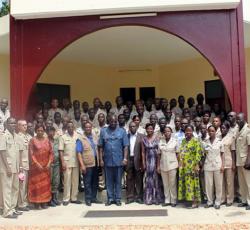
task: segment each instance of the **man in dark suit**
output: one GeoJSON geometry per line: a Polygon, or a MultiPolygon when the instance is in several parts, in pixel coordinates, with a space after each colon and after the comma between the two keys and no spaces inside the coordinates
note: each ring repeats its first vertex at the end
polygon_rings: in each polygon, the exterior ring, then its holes
{"type": "Polygon", "coordinates": [[[126,193],[127,199],[126,204],[133,203],[131,202],[143,203],[143,175],[142,162],[142,158],[141,143],[143,135],[137,132],[137,127],[135,123],[132,121],[129,125],[129,135],[128,133],[129,146],[128,150],[129,150],[128,158],[127,171],[127,179],[126,177],[127,184],[127,189],[126,193]]]}

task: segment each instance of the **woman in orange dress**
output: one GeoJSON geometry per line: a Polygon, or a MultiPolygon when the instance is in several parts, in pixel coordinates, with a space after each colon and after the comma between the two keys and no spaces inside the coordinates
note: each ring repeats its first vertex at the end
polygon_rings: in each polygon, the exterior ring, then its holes
{"type": "Polygon", "coordinates": [[[53,156],[52,147],[48,138],[44,136],[44,126],[40,124],[36,126],[35,131],[37,135],[30,140],[29,148],[30,162],[29,178],[28,187],[28,198],[30,203],[33,203],[36,209],[43,209],[47,208],[47,204],[51,199],[51,190],[50,169],[51,163],[53,160],[53,156]]]}

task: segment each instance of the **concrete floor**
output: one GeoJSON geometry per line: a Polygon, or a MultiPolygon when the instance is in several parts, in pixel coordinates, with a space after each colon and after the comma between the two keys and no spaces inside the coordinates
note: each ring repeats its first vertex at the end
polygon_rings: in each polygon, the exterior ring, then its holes
{"type": "MultiPolygon", "coordinates": [[[[78,205],[76,204],[70,204],[67,206],[60,206],[53,208],[51,207],[45,210],[33,210],[24,213],[15,220],[5,219],[0,216],[0,226],[44,226],[61,225],[65,226],[88,225],[154,225],[185,224],[211,224],[244,223],[250,223],[250,211],[246,211],[245,208],[238,208],[236,204],[230,207],[221,206],[221,210],[216,210],[213,208],[206,209],[202,206],[197,209],[188,209],[182,204],[177,205],[175,208],[169,207],[164,207],[153,205],[150,206],[133,203],[126,206],[123,201],[122,206],[112,205],[106,208],[104,204],[92,204],[91,208],[83,204],[78,205]],[[84,216],[88,211],[109,210],[148,210],[151,209],[167,209],[169,215],[165,217],[122,217],[100,218],[85,218],[84,216]]],[[[98,195],[104,199],[105,199],[105,192],[98,195]]]]}

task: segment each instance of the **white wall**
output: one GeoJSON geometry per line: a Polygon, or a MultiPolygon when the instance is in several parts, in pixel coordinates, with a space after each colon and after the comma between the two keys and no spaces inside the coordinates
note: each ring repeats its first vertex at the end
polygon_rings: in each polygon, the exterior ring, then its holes
{"type": "Polygon", "coordinates": [[[121,0],[74,0],[68,1],[70,0],[45,0],[41,1],[27,0],[23,1],[17,0],[11,0],[11,13],[16,19],[38,18],[59,17],[68,16],[91,15],[112,14],[127,13],[150,12],[175,11],[190,10],[198,10],[221,9],[228,9],[235,8],[239,4],[240,0],[166,0],[149,0],[145,1],[125,0],[127,1],[121,0]]]}

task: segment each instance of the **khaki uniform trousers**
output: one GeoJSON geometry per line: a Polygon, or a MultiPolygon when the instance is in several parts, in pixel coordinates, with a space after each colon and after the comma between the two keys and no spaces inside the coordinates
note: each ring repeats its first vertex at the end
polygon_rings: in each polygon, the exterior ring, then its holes
{"type": "Polygon", "coordinates": [[[164,188],[165,202],[166,203],[176,204],[177,198],[177,180],[176,176],[177,172],[177,169],[173,169],[169,171],[161,171],[161,174],[164,188]]]}
{"type": "Polygon", "coordinates": [[[3,196],[2,185],[1,181],[2,179],[0,174],[0,216],[2,214],[3,210],[3,196]]]}
{"type": "Polygon", "coordinates": [[[233,203],[234,199],[234,181],[235,173],[232,169],[228,168],[224,169],[224,172],[222,186],[222,194],[221,203],[225,203],[229,204],[233,203]]]}
{"type": "Polygon", "coordinates": [[[237,169],[238,174],[239,188],[240,193],[241,197],[242,203],[248,203],[246,204],[250,205],[250,170],[246,170],[242,167],[244,166],[238,166],[237,169]]]}
{"type": "Polygon", "coordinates": [[[222,188],[223,172],[222,174],[220,170],[215,170],[217,171],[205,171],[205,180],[206,186],[205,184],[208,202],[207,203],[208,205],[212,205],[214,202],[214,187],[215,189],[215,205],[220,205],[221,203],[222,192],[222,188]]]}
{"type": "Polygon", "coordinates": [[[79,176],[79,168],[77,167],[67,167],[65,171],[63,172],[64,178],[64,186],[63,201],[76,201],[77,199],[78,192],[79,176]]]}
{"type": "Polygon", "coordinates": [[[23,174],[24,172],[25,177],[24,181],[19,181],[19,191],[18,202],[18,206],[19,208],[23,208],[28,206],[27,192],[28,184],[28,170],[23,170],[23,174]]]}
{"type": "Polygon", "coordinates": [[[3,195],[3,217],[5,217],[9,215],[12,215],[17,205],[19,189],[19,183],[18,174],[16,173],[12,173],[11,176],[7,176],[7,173],[3,172],[5,173],[0,173],[0,175],[1,179],[0,179],[3,195]]]}

